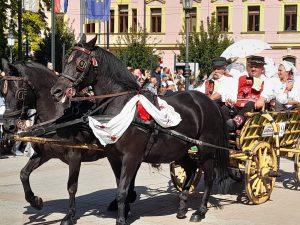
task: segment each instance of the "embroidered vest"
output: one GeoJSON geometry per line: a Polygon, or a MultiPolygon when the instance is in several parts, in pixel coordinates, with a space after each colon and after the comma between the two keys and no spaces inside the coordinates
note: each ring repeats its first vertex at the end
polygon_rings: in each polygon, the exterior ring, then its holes
{"type": "Polygon", "coordinates": [[[251,100],[255,100],[259,99],[260,95],[263,90],[264,83],[260,80],[257,80],[261,83],[257,84],[258,83],[253,80],[256,78],[249,77],[245,75],[239,78],[238,91],[236,106],[239,107],[244,107],[244,106],[247,102],[251,100]],[[257,85],[261,86],[259,87],[261,88],[257,88],[257,85]]]}

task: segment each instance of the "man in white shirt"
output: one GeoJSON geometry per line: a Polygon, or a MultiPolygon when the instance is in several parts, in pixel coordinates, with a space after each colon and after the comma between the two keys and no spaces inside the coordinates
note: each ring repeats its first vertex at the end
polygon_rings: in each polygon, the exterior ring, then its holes
{"type": "Polygon", "coordinates": [[[248,74],[240,77],[238,81],[237,89],[231,91],[233,98],[228,98],[225,105],[222,108],[224,116],[227,121],[228,128],[231,132],[239,128],[244,124],[245,120],[245,113],[250,111],[262,109],[264,107],[265,99],[269,99],[272,94],[271,84],[266,79],[264,75],[264,67],[265,63],[264,61],[264,57],[256,56],[251,56],[249,59],[249,64],[247,68],[248,74]],[[231,119],[232,115],[235,118],[231,119]]]}
{"type": "Polygon", "coordinates": [[[204,82],[200,88],[196,88],[195,90],[197,90],[205,94],[220,105],[222,105],[222,102],[225,102],[224,96],[225,98],[228,94],[228,86],[232,84],[233,83],[233,79],[227,74],[226,68],[227,62],[225,58],[221,57],[212,60],[212,66],[213,70],[209,78],[204,82]]]}

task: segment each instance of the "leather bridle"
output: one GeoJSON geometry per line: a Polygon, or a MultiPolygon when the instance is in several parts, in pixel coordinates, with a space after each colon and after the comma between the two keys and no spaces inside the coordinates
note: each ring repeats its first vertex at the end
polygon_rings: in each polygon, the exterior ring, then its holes
{"type": "Polygon", "coordinates": [[[77,46],[73,48],[73,50],[82,52],[83,53],[89,56],[87,60],[79,59],[77,59],[76,62],[77,77],[72,77],[74,76],[65,73],[61,73],[60,76],[65,78],[72,82],[71,88],[76,88],[83,80],[88,73],[91,67],[96,68],[98,67],[98,64],[96,59],[93,54],[93,52],[87,49],[82,47],[77,46]]]}
{"type": "Polygon", "coordinates": [[[26,104],[32,99],[28,99],[29,93],[28,94],[29,90],[27,89],[31,89],[30,92],[31,90],[35,96],[33,85],[32,87],[32,85],[30,81],[25,77],[3,76],[5,77],[2,77],[2,80],[9,81],[13,81],[22,82],[22,87],[17,89],[15,93],[15,98],[22,106],[23,107],[19,110],[15,110],[13,111],[9,109],[5,110],[3,117],[7,119],[10,118],[14,118],[18,116],[20,116],[16,119],[23,119],[27,116],[27,112],[28,110],[31,106],[26,104]]]}

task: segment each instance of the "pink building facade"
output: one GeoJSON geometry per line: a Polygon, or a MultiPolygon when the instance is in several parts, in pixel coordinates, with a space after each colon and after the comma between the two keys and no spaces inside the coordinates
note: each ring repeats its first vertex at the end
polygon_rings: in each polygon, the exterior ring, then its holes
{"type": "MultiPolygon", "coordinates": [[[[273,49],[264,51],[262,55],[272,58],[277,63],[284,59],[292,61],[300,68],[300,0],[194,0],[191,18],[191,24],[198,32],[201,21],[206,21],[207,17],[216,16],[222,30],[236,41],[242,39],[249,38],[260,39],[268,42],[273,49]]],[[[180,33],[184,30],[184,13],[181,0],[111,0],[111,16],[109,26],[109,38],[110,48],[112,51],[125,45],[117,42],[118,37],[126,32],[130,32],[130,28],[135,29],[138,27],[145,28],[149,32],[150,38],[149,45],[155,46],[156,52],[161,58],[164,66],[174,68],[174,56],[179,54],[178,43],[182,43],[182,37],[180,33]]],[[[107,24],[104,22],[84,20],[83,31],[90,38],[98,35],[99,39],[98,45],[102,47],[106,47],[107,41],[107,24]]],[[[70,0],[67,16],[70,20],[77,36],[79,36],[80,30],[80,6],[79,1],[70,0]]]]}

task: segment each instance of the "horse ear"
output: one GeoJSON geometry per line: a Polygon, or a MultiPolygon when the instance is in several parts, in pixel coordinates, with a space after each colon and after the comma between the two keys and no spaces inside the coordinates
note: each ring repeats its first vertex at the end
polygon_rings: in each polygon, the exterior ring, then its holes
{"type": "Polygon", "coordinates": [[[3,71],[6,73],[10,71],[9,64],[7,60],[3,58],[1,60],[3,71]]]}
{"type": "Polygon", "coordinates": [[[86,35],[84,34],[82,34],[80,41],[77,43],[81,44],[85,44],[86,42],[86,35]]]}
{"type": "Polygon", "coordinates": [[[94,48],[97,41],[97,34],[94,38],[87,43],[88,47],[93,48],[94,48]]]}

